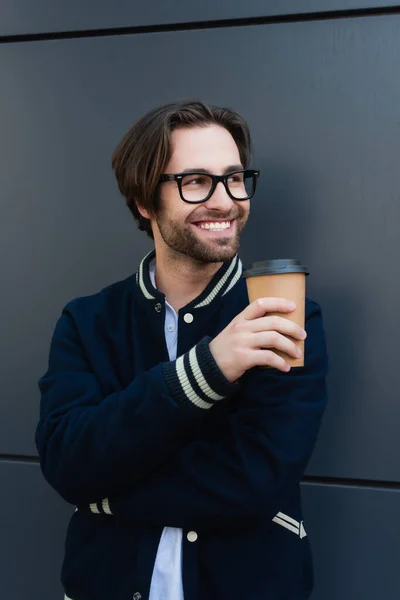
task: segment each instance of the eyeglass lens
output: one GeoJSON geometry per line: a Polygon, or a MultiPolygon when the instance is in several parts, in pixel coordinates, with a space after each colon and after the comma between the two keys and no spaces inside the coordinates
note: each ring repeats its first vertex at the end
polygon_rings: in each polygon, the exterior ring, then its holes
{"type": "MultiPolygon", "coordinates": [[[[183,177],[181,181],[182,187],[182,194],[186,201],[197,201],[205,199],[208,195],[212,186],[212,178],[206,174],[191,174],[183,177]]],[[[254,186],[254,178],[252,174],[247,175],[241,171],[237,173],[232,173],[227,179],[227,184],[231,194],[236,199],[245,199],[252,195],[254,186]]]]}

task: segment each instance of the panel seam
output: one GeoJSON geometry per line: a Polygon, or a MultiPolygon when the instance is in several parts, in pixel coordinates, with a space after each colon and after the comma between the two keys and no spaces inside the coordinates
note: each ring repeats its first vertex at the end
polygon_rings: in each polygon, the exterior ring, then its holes
{"type": "Polygon", "coordinates": [[[311,21],[336,20],[346,18],[373,17],[400,14],[400,5],[395,6],[352,9],[334,10],[322,12],[293,13],[285,15],[279,15],[251,17],[241,17],[237,18],[201,21],[155,25],[133,26],[62,31],[4,35],[0,36],[0,43],[15,43],[64,39],[74,39],[96,37],[135,35],[151,33],[213,29],[288,23],[311,21]]]}

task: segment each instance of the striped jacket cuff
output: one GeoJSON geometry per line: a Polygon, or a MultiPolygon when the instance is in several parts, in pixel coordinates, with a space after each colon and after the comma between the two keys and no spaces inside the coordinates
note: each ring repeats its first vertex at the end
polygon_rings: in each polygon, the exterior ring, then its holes
{"type": "Polygon", "coordinates": [[[95,514],[103,514],[112,515],[109,500],[108,498],[104,498],[101,502],[91,503],[89,506],[90,511],[95,514]]]}
{"type": "Polygon", "coordinates": [[[174,361],[162,364],[164,376],[172,395],[180,405],[193,405],[202,409],[209,409],[216,402],[235,393],[239,387],[239,383],[230,383],[219,368],[209,348],[209,344],[212,338],[207,335],[195,346],[191,350],[174,361]]]}
{"type": "MultiPolygon", "coordinates": [[[[303,521],[300,522],[281,512],[280,512],[271,520],[274,522],[290,531],[302,539],[307,536],[303,521]]],[[[114,516],[110,506],[110,502],[108,498],[104,498],[101,502],[93,503],[89,504],[89,508],[92,513],[97,514],[109,515],[114,516]]]]}

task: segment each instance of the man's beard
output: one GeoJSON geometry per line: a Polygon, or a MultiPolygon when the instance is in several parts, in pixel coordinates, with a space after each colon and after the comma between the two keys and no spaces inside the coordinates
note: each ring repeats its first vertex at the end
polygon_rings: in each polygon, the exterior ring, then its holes
{"type": "Polygon", "coordinates": [[[201,239],[201,234],[197,235],[189,223],[180,225],[164,216],[161,210],[156,216],[156,222],[162,238],[167,246],[177,252],[185,255],[201,263],[212,263],[223,262],[232,260],[239,250],[240,244],[240,236],[247,220],[242,214],[237,215],[236,224],[235,223],[236,230],[233,236],[229,234],[225,237],[216,237],[212,239],[201,239]]]}

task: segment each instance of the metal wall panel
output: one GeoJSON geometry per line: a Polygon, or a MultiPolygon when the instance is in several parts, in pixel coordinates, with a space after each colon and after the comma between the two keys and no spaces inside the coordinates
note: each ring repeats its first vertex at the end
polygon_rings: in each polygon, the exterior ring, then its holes
{"type": "MultiPolygon", "coordinates": [[[[323,305],[331,364],[329,380],[330,402],[309,471],[314,476],[400,481],[396,426],[400,416],[397,388],[395,332],[400,328],[397,256],[400,248],[399,157],[400,143],[400,15],[249,26],[218,29],[5,44],[0,55],[2,90],[0,102],[2,209],[0,223],[0,271],[2,275],[0,356],[2,392],[0,403],[0,525],[0,589],[6,600],[61,600],[60,572],[66,528],[72,509],[59,498],[42,478],[37,462],[24,462],[23,455],[35,455],[33,435],[38,416],[37,378],[45,371],[51,334],[63,305],[74,296],[90,293],[135,271],[140,259],[153,246],[144,233],[139,232],[117,191],[110,165],[111,152],[127,128],[151,106],[182,97],[196,97],[235,108],[248,119],[255,141],[254,165],[263,172],[240,250],[244,263],[276,256],[296,256],[310,266],[309,294],[323,305]]],[[[316,587],[312,600],[399,599],[400,589],[397,567],[399,556],[400,490],[394,489],[304,483],[303,488],[305,522],[314,550],[316,587]]],[[[395,2],[360,0],[295,1],[253,0],[246,2],[197,2],[97,3],[95,12],[87,0],[60,3],[47,1],[5,0],[0,7],[0,36],[258,17],[346,9],[396,6],[395,2]]]]}
{"type": "Polygon", "coordinates": [[[400,556],[399,531],[398,526],[400,519],[400,491],[365,488],[303,484],[304,518],[312,546],[315,576],[315,589],[311,600],[397,600],[400,596],[400,579],[398,575],[398,567],[400,556]]]}
{"type": "Polygon", "coordinates": [[[33,432],[38,410],[37,378],[45,370],[50,336],[61,307],[73,296],[89,293],[136,270],[139,261],[151,243],[137,230],[117,191],[109,163],[112,150],[130,124],[152,105],[177,98],[199,96],[214,103],[231,105],[247,117],[255,138],[255,165],[263,171],[242,248],[244,262],[269,256],[296,255],[310,266],[309,293],[323,305],[331,359],[330,404],[309,473],[367,479],[400,480],[400,466],[393,449],[397,443],[397,423],[400,416],[397,387],[397,346],[393,332],[399,329],[400,282],[396,276],[400,233],[399,174],[400,81],[397,75],[400,55],[400,16],[129,36],[53,41],[4,45],[1,57],[4,86],[0,101],[3,158],[0,163],[5,215],[0,224],[1,266],[3,285],[0,306],[5,334],[0,339],[3,390],[0,425],[0,453],[34,454],[33,432]]]}
{"type": "Polygon", "coordinates": [[[318,0],[250,0],[244,2],[240,0],[204,0],[200,2],[193,0],[175,0],[170,3],[160,0],[153,0],[145,2],[128,2],[127,0],[101,1],[94,4],[89,0],[70,0],[68,3],[62,0],[37,0],[33,3],[29,0],[2,0],[0,7],[0,35],[17,35],[127,27],[159,25],[228,19],[249,18],[343,10],[392,7],[398,4],[395,0],[318,0]]]}
{"type": "Polygon", "coordinates": [[[58,497],[42,478],[38,464],[9,462],[2,461],[0,465],[0,488],[2,492],[0,496],[0,595],[3,600],[62,600],[63,594],[60,577],[66,530],[73,509],[58,497]]]}

